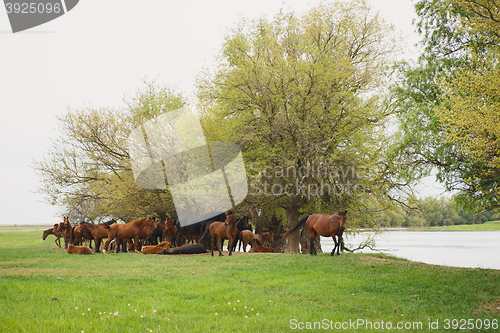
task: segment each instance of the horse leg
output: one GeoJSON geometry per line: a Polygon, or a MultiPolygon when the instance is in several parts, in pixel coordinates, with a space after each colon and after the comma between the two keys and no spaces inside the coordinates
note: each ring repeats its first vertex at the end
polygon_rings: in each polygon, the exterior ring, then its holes
{"type": "Polygon", "coordinates": [[[339,252],[342,245],[342,237],[340,237],[342,236],[338,237],[337,252],[337,256],[340,256],[340,253],[339,252]]]}
{"type": "Polygon", "coordinates": [[[316,237],[317,237],[317,233],[313,230],[311,231],[310,229],[310,234],[311,238],[310,243],[310,254],[313,255],[317,255],[317,252],[314,245],[316,237]]]}
{"type": "Polygon", "coordinates": [[[213,258],[214,247],[215,249],[214,239],[215,241],[214,237],[216,236],[211,236],[211,255],[213,258]]]}
{"type": "Polygon", "coordinates": [[[334,243],[334,247],[331,253],[331,256],[333,256],[335,252],[336,249],[338,249],[339,245],[335,236],[335,235],[332,236],[334,243]]]}
{"type": "Polygon", "coordinates": [[[216,236],[217,242],[217,247],[219,250],[219,256],[223,256],[221,249],[222,238],[216,236]]]}
{"type": "Polygon", "coordinates": [[[230,236],[229,235],[228,242],[229,256],[232,256],[233,246],[234,239],[230,236]]]}

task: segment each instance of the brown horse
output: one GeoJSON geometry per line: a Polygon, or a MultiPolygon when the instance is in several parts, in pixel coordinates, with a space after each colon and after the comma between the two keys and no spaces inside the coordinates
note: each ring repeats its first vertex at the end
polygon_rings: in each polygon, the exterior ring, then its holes
{"type": "Polygon", "coordinates": [[[164,250],[168,251],[168,250],[170,247],[170,242],[164,241],[159,244],[154,246],[143,246],[141,250],[141,253],[146,254],[156,254],[161,251],[164,250]]]}
{"type": "Polygon", "coordinates": [[[65,250],[69,249],[68,248],[68,244],[70,243],[71,232],[73,227],[72,226],[67,217],[63,217],[63,222],[59,223],[58,227],[58,231],[60,231],[63,238],[64,238],[65,244],[65,250]]]}
{"type": "Polygon", "coordinates": [[[116,237],[123,239],[134,239],[134,250],[139,253],[138,248],[139,236],[142,229],[147,226],[152,227],[152,230],[156,228],[152,217],[147,217],[141,219],[124,224],[120,224],[116,223],[109,226],[104,223],[104,227],[108,229],[108,238],[105,244],[104,248],[103,253],[108,250],[109,243],[116,237]]]}
{"type": "Polygon", "coordinates": [[[255,240],[254,238],[253,246],[252,248],[253,252],[259,252],[272,253],[276,253],[275,249],[271,247],[262,246],[259,240],[256,238],[255,240]]]}
{"type": "Polygon", "coordinates": [[[97,224],[91,224],[83,222],[80,225],[80,230],[82,234],[85,233],[90,233],[93,239],[94,239],[95,247],[95,252],[98,253],[100,252],[100,247],[102,240],[103,239],[108,237],[108,229],[103,225],[105,224],[110,225],[117,222],[113,219],[109,221],[104,223],[97,224]]]}
{"type": "Polygon", "coordinates": [[[175,243],[179,232],[176,225],[174,224],[174,220],[169,218],[167,218],[164,229],[162,237],[166,240],[171,242],[171,244],[176,245],[175,243]]]}
{"type": "Polygon", "coordinates": [[[62,235],[61,234],[58,230],[58,228],[57,230],[58,224],[55,224],[53,228],[47,229],[43,231],[43,235],[42,239],[44,240],[46,239],[48,235],[52,234],[55,235],[56,239],[55,238],[55,243],[59,248],[59,249],[61,248],[60,239],[62,235]]]}
{"type": "Polygon", "coordinates": [[[84,228],[82,230],[82,225],[86,223],[85,222],[81,222],[81,224],[77,226],[73,227],[70,238],[70,243],[74,245],[82,245],[83,241],[85,241],[85,245],[89,247],[89,242],[91,248],[91,242],[93,238],[93,237],[90,231],[84,228]]]}
{"type": "MultiPolygon", "coordinates": [[[[139,250],[139,245],[142,249],[142,246],[146,241],[150,239],[157,227],[153,219],[153,225],[148,225],[150,224],[144,225],[144,226],[140,231],[138,237],[139,241],[138,248],[139,250]]],[[[127,250],[130,251],[135,245],[135,243],[132,243],[132,239],[126,239],[128,246],[127,250]]]]}
{"type": "Polygon", "coordinates": [[[342,237],[345,227],[347,209],[337,214],[331,215],[316,214],[305,216],[295,225],[289,230],[282,235],[283,240],[297,231],[305,224],[309,230],[311,238],[310,249],[310,255],[317,254],[314,246],[314,242],[318,234],[319,235],[325,237],[332,237],[335,244],[330,256],[333,256],[336,248],[337,250],[337,255],[340,255],[339,251],[342,243],[342,237]],[[338,243],[335,237],[336,235],[338,239],[338,243]]]}
{"type": "Polygon", "coordinates": [[[260,244],[264,244],[268,241],[272,242],[273,240],[273,232],[271,231],[267,232],[263,232],[256,234],[249,230],[242,230],[240,234],[240,241],[241,239],[239,251],[240,249],[241,251],[241,242],[243,242],[243,251],[246,252],[246,247],[249,243],[253,248],[254,241],[255,239],[259,239],[260,244]]]}
{"type": "Polygon", "coordinates": [[[229,212],[225,222],[211,222],[210,226],[200,239],[198,243],[201,243],[207,234],[207,230],[210,233],[211,239],[211,255],[213,256],[214,247],[219,250],[219,256],[222,256],[221,245],[221,239],[228,239],[229,256],[233,255],[232,254],[232,246],[237,234],[236,218],[233,212],[229,212]],[[217,238],[217,247],[215,247],[215,241],[217,238]]]}
{"type": "Polygon", "coordinates": [[[89,247],[85,246],[76,246],[70,243],[68,247],[67,252],[69,254],[93,254],[92,250],[89,247]]]}

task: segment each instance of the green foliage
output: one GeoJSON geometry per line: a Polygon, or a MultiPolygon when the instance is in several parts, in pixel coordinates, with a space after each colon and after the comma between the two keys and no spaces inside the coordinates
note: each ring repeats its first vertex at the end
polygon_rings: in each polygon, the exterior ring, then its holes
{"type": "Polygon", "coordinates": [[[390,153],[393,162],[406,165],[406,172],[400,173],[401,179],[411,182],[428,175],[433,168],[437,169],[437,179],[445,184],[447,189],[458,191],[457,201],[465,207],[487,209],[498,207],[499,179],[495,160],[498,155],[496,124],[498,120],[498,93],[496,88],[498,84],[498,33],[499,29],[498,6],[495,1],[445,0],[421,0],[415,6],[419,18],[416,23],[417,31],[422,35],[424,51],[416,64],[401,63],[394,67],[398,82],[392,87],[392,106],[396,113],[400,124],[400,131],[390,153]]]}
{"type": "Polygon", "coordinates": [[[351,207],[349,215],[353,227],[371,216],[366,208],[370,200],[386,200],[391,189],[396,187],[391,177],[396,173],[393,167],[384,162],[388,138],[384,134],[388,113],[381,101],[382,84],[385,79],[384,69],[397,45],[392,28],[363,1],[342,2],[336,1],[312,9],[301,16],[294,13],[281,13],[272,20],[263,17],[253,21],[242,20],[226,37],[219,56],[217,70],[201,74],[198,83],[200,102],[204,109],[204,128],[211,140],[234,142],[242,148],[250,173],[249,181],[251,192],[245,203],[250,210],[281,211],[286,213],[288,225],[297,223],[299,209],[303,212],[323,212],[331,214],[342,208],[351,207]]]}
{"type": "Polygon", "coordinates": [[[493,210],[480,212],[476,212],[464,209],[462,205],[457,203],[454,199],[449,199],[443,196],[438,198],[428,197],[420,199],[410,196],[409,205],[405,207],[399,206],[389,210],[382,211],[380,214],[380,225],[383,227],[433,227],[440,226],[481,224],[498,219],[498,210],[493,210]]]}

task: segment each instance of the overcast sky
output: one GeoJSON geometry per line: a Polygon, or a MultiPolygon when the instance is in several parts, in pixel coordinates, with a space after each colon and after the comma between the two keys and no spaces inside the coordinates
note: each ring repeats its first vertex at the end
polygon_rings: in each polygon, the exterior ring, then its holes
{"type": "MultiPolygon", "coordinates": [[[[141,78],[157,78],[157,82],[176,87],[187,96],[192,96],[196,73],[210,64],[220,47],[224,33],[238,21],[238,17],[254,18],[262,14],[272,17],[283,7],[300,13],[316,5],[321,1],[271,0],[237,1],[233,0],[136,1],[124,0],[81,0],[73,10],[52,21],[20,33],[12,34],[5,8],[0,6],[0,108],[2,116],[0,135],[0,168],[1,172],[0,195],[1,224],[11,223],[24,224],[58,223],[61,219],[58,209],[43,202],[43,196],[35,193],[38,182],[31,166],[32,160],[40,160],[50,144],[50,138],[56,138],[56,116],[63,114],[68,107],[76,109],[88,106],[124,108],[123,98],[141,88],[141,78]]],[[[410,47],[418,41],[411,22],[416,17],[411,0],[369,0],[382,16],[393,22],[405,37],[409,48],[408,57],[414,57],[410,47]]]]}

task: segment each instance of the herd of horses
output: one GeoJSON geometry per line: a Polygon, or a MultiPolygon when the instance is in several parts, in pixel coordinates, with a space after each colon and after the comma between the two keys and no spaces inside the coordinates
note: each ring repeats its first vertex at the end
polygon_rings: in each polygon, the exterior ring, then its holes
{"type": "MultiPolygon", "coordinates": [[[[60,237],[64,239],[66,251],[71,254],[86,254],[101,253],[101,244],[106,238],[102,252],[106,253],[113,245],[117,253],[121,251],[126,252],[132,249],[136,252],[162,254],[183,254],[206,253],[209,248],[213,257],[214,249],[219,251],[219,256],[223,256],[222,251],[224,240],[228,239],[228,248],[230,257],[239,243],[239,252],[243,243],[243,252],[249,244],[253,252],[276,252],[274,248],[265,245],[268,241],[272,243],[274,236],[272,231],[255,234],[252,229],[246,216],[237,219],[234,213],[230,211],[227,215],[222,213],[206,220],[186,226],[181,226],[178,219],[172,219],[168,218],[164,221],[154,221],[153,217],[147,217],[126,223],[119,223],[113,219],[109,221],[97,224],[82,222],[74,227],[66,217],[52,228],[43,231],[43,241],[52,233],[56,236],[55,244],[61,249],[60,237]],[[94,240],[94,251],[90,248],[94,240]],[[84,246],[82,242],[87,242],[89,246],[84,246]]],[[[306,216],[280,237],[284,239],[297,232],[305,225],[309,231],[311,237],[310,254],[317,254],[315,249],[314,242],[318,235],[325,237],[332,237],[335,245],[331,253],[332,257],[336,251],[339,256],[346,220],[347,210],[332,215],[316,214],[306,216]]]]}

